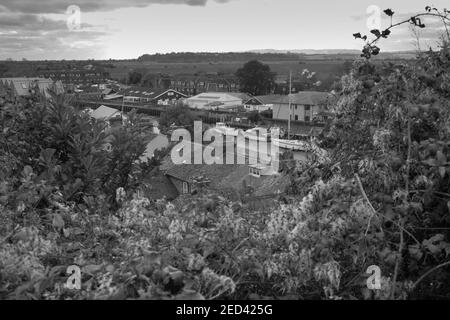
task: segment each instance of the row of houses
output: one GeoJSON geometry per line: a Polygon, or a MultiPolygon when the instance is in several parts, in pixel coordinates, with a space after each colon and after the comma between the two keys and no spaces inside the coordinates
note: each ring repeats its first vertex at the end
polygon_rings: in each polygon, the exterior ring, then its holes
{"type": "Polygon", "coordinates": [[[28,98],[39,95],[47,98],[50,97],[50,91],[54,92],[58,94],[64,93],[64,87],[61,81],[54,81],[49,78],[0,78],[0,96],[10,101],[16,101],[21,98],[28,98]]]}
{"type": "Polygon", "coordinates": [[[207,73],[205,74],[186,74],[170,75],[158,74],[149,76],[148,84],[151,84],[152,88],[162,90],[171,88],[187,95],[191,96],[206,92],[239,92],[239,81],[233,74],[225,75],[214,73],[207,73]]]}
{"type": "Polygon", "coordinates": [[[50,78],[55,80],[60,81],[66,86],[77,85],[83,85],[98,84],[106,82],[110,78],[110,74],[102,68],[96,67],[89,64],[82,67],[73,68],[53,69],[41,69],[35,73],[39,78],[50,78]]]}

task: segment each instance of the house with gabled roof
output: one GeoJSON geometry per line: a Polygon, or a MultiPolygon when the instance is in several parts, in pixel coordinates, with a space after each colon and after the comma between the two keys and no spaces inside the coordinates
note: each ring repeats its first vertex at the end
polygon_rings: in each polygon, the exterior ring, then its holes
{"type": "Polygon", "coordinates": [[[269,174],[265,175],[263,166],[259,165],[224,165],[214,164],[210,165],[206,164],[182,164],[175,165],[164,172],[176,189],[179,195],[186,195],[196,193],[204,189],[213,191],[233,200],[250,200],[254,198],[274,199],[285,193],[290,185],[290,177],[283,173],[269,174]]]}
{"type": "MultiPolygon", "coordinates": [[[[257,164],[251,164],[250,159],[246,159],[245,164],[192,164],[194,159],[192,154],[191,162],[187,163],[175,164],[172,160],[171,154],[169,154],[162,162],[160,166],[160,170],[165,173],[171,183],[176,189],[179,195],[187,195],[200,192],[205,189],[215,192],[233,200],[241,200],[245,197],[267,197],[270,199],[274,199],[285,192],[290,184],[290,178],[284,173],[277,170],[276,172],[271,165],[257,164]]],[[[200,152],[206,147],[200,144],[193,143],[191,147],[191,153],[200,152]]]]}
{"type": "Polygon", "coordinates": [[[273,119],[298,121],[311,122],[320,112],[324,110],[324,106],[331,101],[335,97],[331,94],[326,92],[310,91],[302,91],[297,93],[284,96],[280,96],[277,100],[273,102],[273,119]],[[289,109],[289,105],[292,107],[289,109]]]}
{"type": "Polygon", "coordinates": [[[4,97],[12,101],[13,101],[19,98],[27,98],[38,95],[48,98],[50,97],[50,92],[52,91],[58,94],[64,93],[65,90],[61,81],[54,81],[48,78],[0,78],[0,93],[4,97]]]}
{"type": "Polygon", "coordinates": [[[262,112],[270,110],[272,110],[274,102],[278,101],[282,96],[278,95],[266,95],[262,96],[255,96],[251,97],[243,103],[244,107],[246,111],[255,111],[262,112]]]}

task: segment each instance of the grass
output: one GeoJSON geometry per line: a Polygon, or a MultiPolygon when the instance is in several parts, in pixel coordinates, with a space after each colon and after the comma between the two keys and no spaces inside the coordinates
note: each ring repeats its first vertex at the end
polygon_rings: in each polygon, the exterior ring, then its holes
{"type": "MultiPolygon", "coordinates": [[[[147,74],[155,74],[159,73],[172,74],[192,74],[199,73],[222,72],[226,74],[234,74],[246,62],[214,62],[192,63],[164,63],[129,61],[123,61],[114,63],[116,67],[109,70],[112,78],[119,79],[126,77],[131,70],[137,70],[147,74]]],[[[317,73],[319,79],[341,75],[344,71],[344,64],[345,60],[333,60],[329,61],[319,60],[306,60],[304,61],[279,61],[263,62],[269,64],[273,72],[275,72],[279,75],[284,75],[288,76],[289,71],[300,73],[306,68],[317,73]]]]}

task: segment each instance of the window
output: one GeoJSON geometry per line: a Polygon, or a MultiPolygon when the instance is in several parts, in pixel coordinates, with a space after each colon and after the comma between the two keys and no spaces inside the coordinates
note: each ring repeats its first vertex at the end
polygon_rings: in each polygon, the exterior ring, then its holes
{"type": "Polygon", "coordinates": [[[295,120],[298,121],[298,115],[295,115],[295,120]]]}
{"type": "Polygon", "coordinates": [[[305,114],[305,122],[310,122],[310,116],[306,116],[305,114]]]}
{"type": "Polygon", "coordinates": [[[305,107],[305,112],[309,112],[310,111],[310,107],[311,106],[307,105],[305,107]]]}
{"type": "Polygon", "coordinates": [[[297,110],[298,106],[298,105],[295,104],[295,110],[297,110]]]}
{"type": "Polygon", "coordinates": [[[189,184],[187,182],[183,182],[182,186],[182,190],[183,194],[188,194],[189,192],[189,184]]]}
{"type": "Polygon", "coordinates": [[[252,167],[249,167],[249,174],[253,176],[260,177],[261,173],[260,169],[252,167]]]}

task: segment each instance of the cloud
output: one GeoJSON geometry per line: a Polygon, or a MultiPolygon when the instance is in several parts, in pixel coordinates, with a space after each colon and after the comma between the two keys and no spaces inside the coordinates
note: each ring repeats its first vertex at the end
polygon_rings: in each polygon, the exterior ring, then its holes
{"type": "Polygon", "coordinates": [[[71,32],[67,26],[66,20],[61,20],[53,19],[36,14],[20,13],[0,13],[0,40],[1,46],[0,59],[21,57],[25,57],[29,59],[38,59],[44,57],[47,59],[55,59],[58,57],[100,57],[104,50],[101,44],[101,39],[109,32],[101,27],[96,27],[86,23],[82,23],[80,31],[71,32]]]}
{"type": "Polygon", "coordinates": [[[33,30],[21,31],[20,33],[14,32],[0,32],[0,41],[2,44],[2,49],[0,55],[0,59],[12,58],[17,59],[24,57],[28,59],[49,59],[47,60],[66,58],[64,59],[94,58],[101,58],[104,54],[104,46],[99,42],[99,38],[104,34],[98,31],[87,31],[71,32],[62,30],[44,31],[33,30]]]}
{"type": "Polygon", "coordinates": [[[17,31],[28,30],[34,30],[45,31],[67,29],[66,21],[50,19],[39,15],[31,14],[25,14],[19,13],[15,14],[7,13],[0,13],[0,28],[3,30],[13,29],[17,31]]]}
{"type": "Polygon", "coordinates": [[[78,5],[82,11],[86,12],[103,11],[107,11],[121,8],[132,7],[146,7],[153,4],[176,4],[194,6],[204,6],[209,2],[226,3],[234,0],[38,0],[40,1],[32,0],[2,0],[0,7],[0,12],[15,12],[35,14],[65,13],[67,9],[70,5],[78,5]]]}
{"type": "Polygon", "coordinates": [[[170,4],[194,6],[204,6],[210,3],[225,3],[234,0],[38,0],[0,0],[0,41],[2,48],[0,55],[0,59],[7,57],[24,56],[30,59],[44,56],[49,59],[60,57],[98,57],[106,50],[100,45],[106,36],[112,32],[108,27],[98,25],[94,26],[82,22],[81,31],[72,32],[68,29],[65,15],[69,6],[77,5],[82,12],[104,12],[122,8],[139,7],[145,7],[155,4],[170,4]]]}

